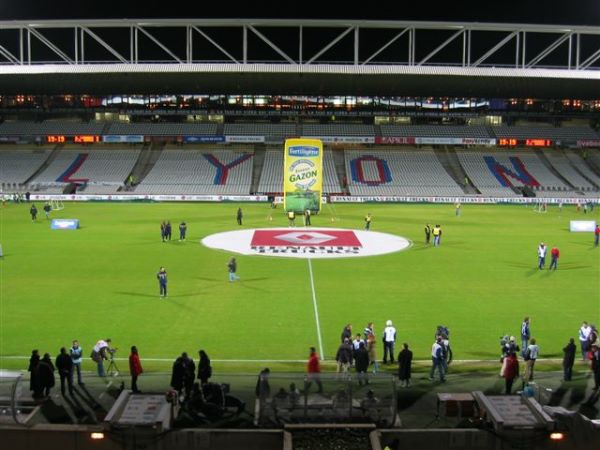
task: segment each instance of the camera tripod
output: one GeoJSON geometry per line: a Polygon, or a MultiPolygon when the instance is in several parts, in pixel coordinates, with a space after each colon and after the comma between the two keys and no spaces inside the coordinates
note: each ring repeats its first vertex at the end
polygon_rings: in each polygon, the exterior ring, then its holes
{"type": "Polygon", "coordinates": [[[109,364],[106,370],[107,375],[112,376],[118,376],[119,372],[119,370],[115,360],[113,356],[111,355],[109,359],[109,364]]]}

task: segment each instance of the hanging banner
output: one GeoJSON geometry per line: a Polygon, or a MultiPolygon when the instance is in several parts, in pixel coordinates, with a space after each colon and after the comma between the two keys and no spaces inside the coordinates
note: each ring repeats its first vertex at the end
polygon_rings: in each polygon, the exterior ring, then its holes
{"type": "Polygon", "coordinates": [[[323,146],[321,141],[317,139],[287,139],[285,143],[284,164],[284,210],[302,214],[307,210],[318,212],[321,206],[321,199],[323,180],[323,146]]]}

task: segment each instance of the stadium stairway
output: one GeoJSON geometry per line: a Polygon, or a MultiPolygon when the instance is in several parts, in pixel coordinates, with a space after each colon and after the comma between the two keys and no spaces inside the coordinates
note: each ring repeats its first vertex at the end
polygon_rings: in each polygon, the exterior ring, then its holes
{"type": "Polygon", "coordinates": [[[434,151],[439,161],[449,175],[463,191],[466,194],[481,194],[474,186],[466,185],[464,181],[466,176],[466,173],[459,161],[454,149],[449,149],[446,145],[444,148],[434,147],[434,151]]]}
{"type": "Polygon", "coordinates": [[[588,151],[584,152],[585,157],[584,155],[582,158],[590,169],[591,170],[599,177],[600,177],[600,158],[597,154],[593,153],[588,153],[588,151]]]}
{"type": "Polygon", "coordinates": [[[47,158],[30,177],[23,182],[24,185],[28,184],[43,172],[56,158],[60,151],[64,146],[64,144],[57,144],[50,153],[47,158]]]}
{"type": "Polygon", "coordinates": [[[347,180],[344,150],[332,150],[335,168],[339,184],[343,188],[344,194],[348,194],[348,189],[344,182],[345,178],[347,180]]]}
{"type": "Polygon", "coordinates": [[[252,174],[252,179],[250,193],[257,193],[261,174],[263,169],[266,152],[265,146],[261,144],[254,145],[254,152],[252,174]]]}
{"type": "Polygon", "coordinates": [[[132,190],[135,191],[140,182],[144,179],[154,166],[160,155],[166,143],[153,143],[149,145],[145,143],[131,172],[135,180],[135,185],[132,190]]]}
{"type": "Polygon", "coordinates": [[[577,192],[578,188],[574,186],[553,166],[544,153],[543,150],[538,149],[534,150],[536,155],[540,160],[548,169],[550,172],[558,178],[566,185],[571,189],[576,190],[577,192]]]}

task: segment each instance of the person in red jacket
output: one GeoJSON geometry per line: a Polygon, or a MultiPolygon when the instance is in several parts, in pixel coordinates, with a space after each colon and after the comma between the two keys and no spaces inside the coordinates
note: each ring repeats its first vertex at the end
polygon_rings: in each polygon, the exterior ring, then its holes
{"type": "Polygon", "coordinates": [[[555,245],[551,250],[551,264],[550,262],[549,270],[553,270],[552,269],[556,270],[557,268],[557,264],[560,253],[558,248],[555,245]]]}
{"type": "Polygon", "coordinates": [[[318,388],[317,393],[323,393],[323,388],[322,383],[320,379],[320,371],[321,373],[319,358],[315,348],[311,346],[310,353],[307,365],[307,374],[305,386],[305,392],[307,392],[311,385],[313,381],[317,384],[318,388]]]}
{"type": "Polygon", "coordinates": [[[131,379],[131,388],[134,393],[141,393],[137,386],[137,381],[138,377],[143,371],[138,351],[136,346],[131,346],[131,353],[129,357],[129,364],[131,379]]]}
{"type": "Polygon", "coordinates": [[[506,364],[503,377],[504,375],[505,381],[506,394],[511,394],[512,386],[514,381],[519,375],[519,364],[515,352],[510,352],[506,358],[506,364]]]}

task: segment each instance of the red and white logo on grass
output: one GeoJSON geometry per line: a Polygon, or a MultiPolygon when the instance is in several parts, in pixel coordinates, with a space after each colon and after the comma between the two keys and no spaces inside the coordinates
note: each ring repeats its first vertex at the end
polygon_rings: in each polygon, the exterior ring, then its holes
{"type": "Polygon", "coordinates": [[[226,232],[211,235],[203,239],[201,243],[210,248],[220,249],[247,255],[257,255],[302,258],[332,258],[369,256],[396,252],[408,248],[412,243],[403,237],[371,231],[325,228],[320,229],[304,228],[271,228],[269,229],[252,229],[226,232]]]}

